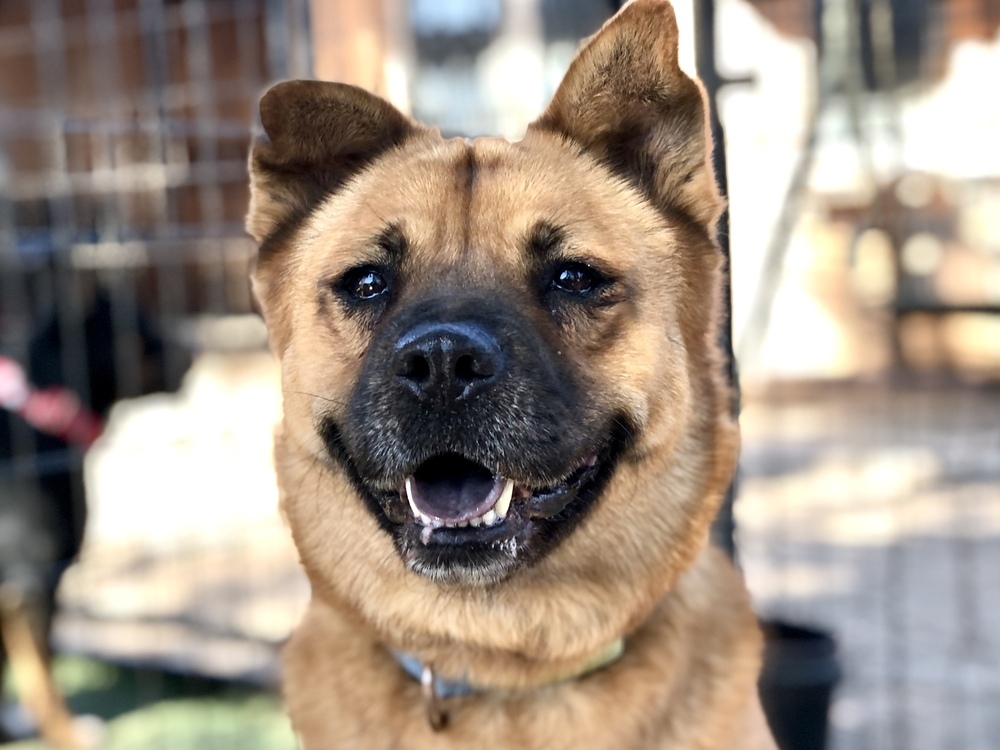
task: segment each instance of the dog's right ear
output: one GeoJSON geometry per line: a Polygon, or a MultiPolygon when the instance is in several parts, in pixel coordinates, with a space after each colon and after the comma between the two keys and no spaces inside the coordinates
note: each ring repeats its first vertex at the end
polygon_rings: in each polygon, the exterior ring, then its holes
{"type": "Polygon", "coordinates": [[[260,117],[265,135],[253,145],[249,162],[251,197],[246,229],[261,244],[290,222],[308,213],[318,201],[338,188],[355,173],[385,151],[401,143],[422,128],[385,101],[355,86],[317,81],[297,80],[277,84],[266,92],[260,101],[260,117]]]}

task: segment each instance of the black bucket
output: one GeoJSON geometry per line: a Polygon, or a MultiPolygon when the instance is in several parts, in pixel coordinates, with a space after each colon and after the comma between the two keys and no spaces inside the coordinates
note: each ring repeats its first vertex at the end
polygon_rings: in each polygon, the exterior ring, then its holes
{"type": "Polygon", "coordinates": [[[836,645],[832,636],[822,631],[781,622],[772,621],[761,623],[765,638],[764,662],[759,684],[762,706],[780,750],[824,750],[826,744],[829,712],[834,689],[841,675],[836,656],[836,645]]]}

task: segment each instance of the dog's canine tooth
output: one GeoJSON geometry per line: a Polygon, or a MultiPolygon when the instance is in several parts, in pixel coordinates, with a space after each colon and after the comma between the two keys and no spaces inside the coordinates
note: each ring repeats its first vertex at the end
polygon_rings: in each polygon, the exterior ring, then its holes
{"type": "Polygon", "coordinates": [[[404,485],[406,497],[414,517],[420,518],[421,514],[416,505],[413,499],[412,482],[412,478],[406,478],[404,485]]]}
{"type": "Polygon", "coordinates": [[[514,487],[514,483],[512,479],[507,479],[504,487],[499,498],[492,509],[496,514],[499,519],[505,519],[507,515],[512,498],[514,487]]]}

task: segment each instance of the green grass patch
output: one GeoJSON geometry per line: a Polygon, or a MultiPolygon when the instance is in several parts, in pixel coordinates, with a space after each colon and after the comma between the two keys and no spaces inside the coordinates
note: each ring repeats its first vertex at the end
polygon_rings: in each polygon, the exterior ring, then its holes
{"type": "MultiPolygon", "coordinates": [[[[279,698],[273,693],[249,687],[196,677],[174,675],[157,670],[116,666],[90,659],[62,655],[55,662],[55,675],[74,713],[96,715],[106,722],[107,738],[101,750],[294,750],[296,744],[279,698]]],[[[37,740],[7,743],[8,750],[48,750],[48,746],[37,740]]]]}

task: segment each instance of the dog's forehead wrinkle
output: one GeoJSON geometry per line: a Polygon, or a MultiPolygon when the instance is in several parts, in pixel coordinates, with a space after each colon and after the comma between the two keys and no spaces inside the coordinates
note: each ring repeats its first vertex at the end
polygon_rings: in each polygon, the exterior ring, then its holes
{"type": "Polygon", "coordinates": [[[460,251],[463,257],[467,257],[470,252],[470,242],[473,218],[471,210],[477,177],[478,167],[473,145],[466,143],[463,151],[456,161],[455,187],[460,196],[459,202],[460,242],[460,251]]]}

